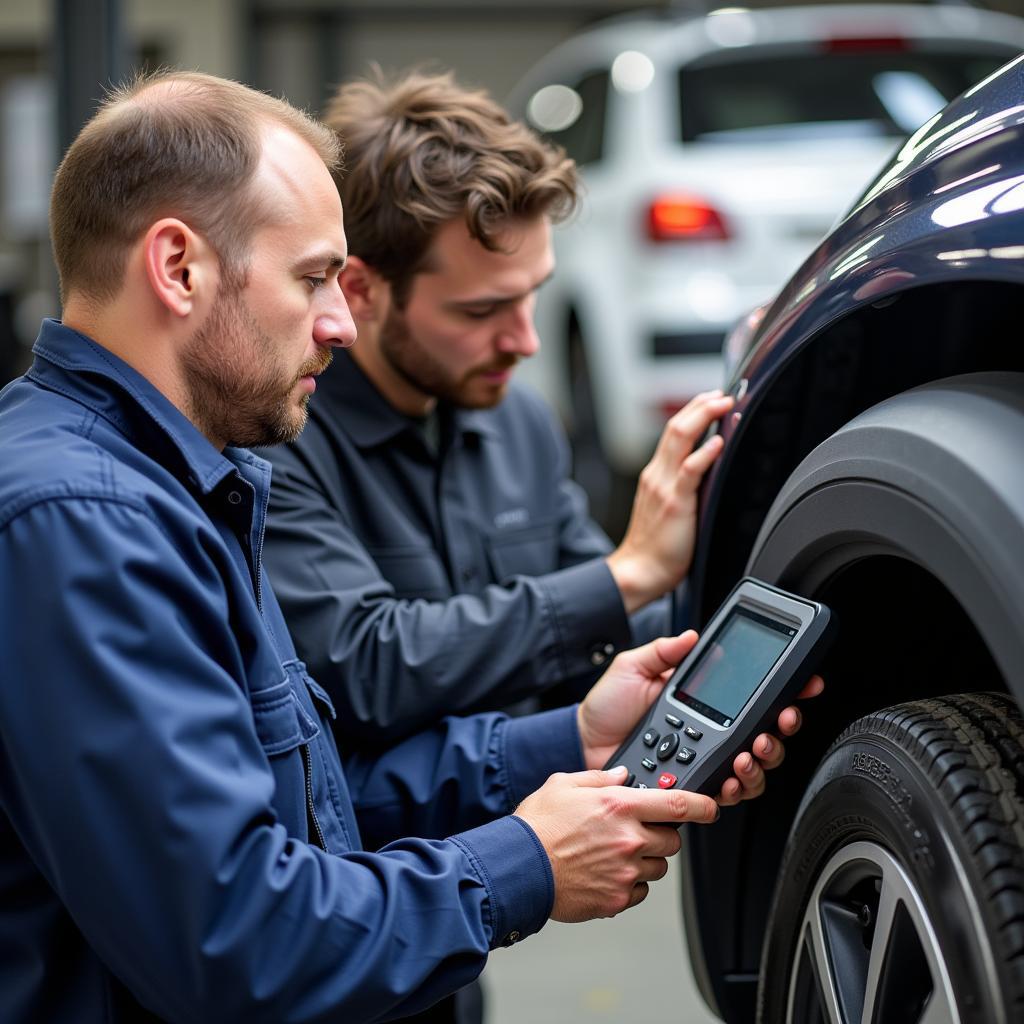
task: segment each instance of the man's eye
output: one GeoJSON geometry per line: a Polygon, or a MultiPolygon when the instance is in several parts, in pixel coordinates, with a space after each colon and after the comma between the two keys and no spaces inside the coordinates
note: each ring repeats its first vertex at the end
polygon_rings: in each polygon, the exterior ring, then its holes
{"type": "Polygon", "coordinates": [[[310,286],[314,290],[323,286],[327,281],[326,277],[306,276],[305,280],[307,281],[310,286]]]}
{"type": "Polygon", "coordinates": [[[471,319],[478,320],[485,319],[493,315],[496,309],[493,305],[485,308],[473,308],[464,310],[464,314],[471,319]]]}

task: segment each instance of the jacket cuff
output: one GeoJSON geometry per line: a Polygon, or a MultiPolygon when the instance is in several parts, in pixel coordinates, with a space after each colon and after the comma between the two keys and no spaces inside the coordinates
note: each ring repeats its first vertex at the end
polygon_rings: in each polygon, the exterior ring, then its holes
{"type": "Polygon", "coordinates": [[[604,559],[596,558],[575,566],[546,575],[539,579],[547,599],[562,654],[562,677],[569,678],[601,669],[621,650],[631,646],[632,633],[619,590],[604,559]]]}
{"type": "Polygon", "coordinates": [[[450,838],[452,842],[462,849],[485,887],[488,897],[489,949],[508,946],[540,930],[550,916],[554,899],[554,880],[547,854],[532,828],[521,818],[507,816],[450,838]]]}
{"type": "Polygon", "coordinates": [[[502,763],[507,773],[509,796],[509,810],[513,809],[522,799],[543,784],[552,773],[581,771],[586,769],[577,724],[577,705],[510,719],[504,722],[502,763]]]}

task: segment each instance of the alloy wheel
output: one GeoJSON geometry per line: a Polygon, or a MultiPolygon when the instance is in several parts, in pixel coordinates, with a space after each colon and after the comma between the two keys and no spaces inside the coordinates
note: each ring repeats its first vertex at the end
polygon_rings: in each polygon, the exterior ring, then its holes
{"type": "Polygon", "coordinates": [[[813,889],[800,929],[799,946],[790,977],[786,1024],[897,1024],[961,1024],[950,980],[935,933],[921,897],[905,871],[889,852],[876,843],[860,841],[843,847],[827,863],[813,889]]]}

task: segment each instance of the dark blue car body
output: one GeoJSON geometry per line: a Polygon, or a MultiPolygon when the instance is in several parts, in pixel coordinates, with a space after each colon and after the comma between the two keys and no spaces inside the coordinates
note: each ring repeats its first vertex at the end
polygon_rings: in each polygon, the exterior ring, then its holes
{"type": "Polygon", "coordinates": [[[1015,399],[994,401],[992,418],[967,410],[983,408],[979,394],[1012,394],[1024,371],[1024,65],[1023,55],[953,102],[908,140],[775,299],[728,340],[729,387],[737,399],[735,413],[721,428],[727,445],[704,483],[698,551],[688,586],[688,605],[695,623],[705,622],[738,578],[747,572],[824,600],[837,609],[844,628],[825,669],[829,692],[814,709],[763,801],[723,816],[722,827],[687,837],[684,908],[695,973],[709,1003],[729,1022],[752,1020],[762,942],[787,834],[810,775],[830,742],[858,715],[902,701],[979,689],[1002,690],[1024,704],[1024,432],[1015,399]]]}

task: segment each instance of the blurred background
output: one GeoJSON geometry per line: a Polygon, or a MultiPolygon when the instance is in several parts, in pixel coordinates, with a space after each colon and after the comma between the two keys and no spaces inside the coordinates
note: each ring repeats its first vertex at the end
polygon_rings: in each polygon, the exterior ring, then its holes
{"type": "MultiPolygon", "coordinates": [[[[192,68],[241,80],[317,112],[341,80],[368,72],[374,61],[390,72],[417,65],[454,69],[462,83],[484,87],[568,151],[583,169],[587,197],[581,214],[556,234],[559,274],[539,298],[538,325],[544,347],[521,372],[560,412],[573,444],[575,476],[586,486],[596,516],[616,541],[625,526],[635,479],[667,417],[695,392],[722,382],[722,343],[741,318],[773,295],[894,148],[951,98],[1024,49],[1024,21],[988,15],[964,3],[921,4],[908,19],[895,4],[798,6],[797,15],[779,16],[763,1],[724,9],[668,0],[180,0],[0,0],[0,383],[25,369],[41,317],[59,310],[46,230],[47,189],[59,155],[89,116],[105,84],[149,67],[192,68]]],[[[987,10],[1014,14],[1024,10],[1024,0],[992,0],[987,10]]]]}
{"type": "MultiPolygon", "coordinates": [[[[454,69],[462,82],[483,87],[570,152],[582,168],[587,198],[579,215],[555,235],[559,273],[540,295],[537,317],[543,351],[521,371],[560,412],[573,444],[576,476],[589,492],[594,513],[615,540],[624,530],[635,480],[668,416],[694,394],[722,382],[722,347],[731,328],[776,292],[897,145],[951,98],[1024,49],[1023,20],[1001,18],[959,2],[897,7],[800,6],[787,17],[763,2],[716,10],[692,0],[183,0],[0,0],[0,383],[23,370],[41,317],[59,312],[46,229],[47,190],[60,154],[95,107],[104,85],[142,68],[172,65],[234,77],[317,112],[336,84],[377,64],[390,71],[423,64],[454,69]]],[[[988,12],[1019,13],[1024,0],[992,0],[988,12]]]]}
{"type": "Polygon", "coordinates": [[[50,179],[59,155],[93,108],[105,82],[118,79],[135,68],[172,65],[228,76],[286,97],[294,104],[317,111],[334,85],[349,76],[365,72],[372,60],[391,70],[426,61],[455,69],[462,80],[486,87],[498,97],[505,97],[524,70],[554,45],[594,19],[642,6],[638,0],[454,0],[442,4],[411,0],[176,0],[0,0],[0,380],[8,379],[23,368],[41,316],[55,314],[58,304],[46,233],[46,209],[50,179]]]}

